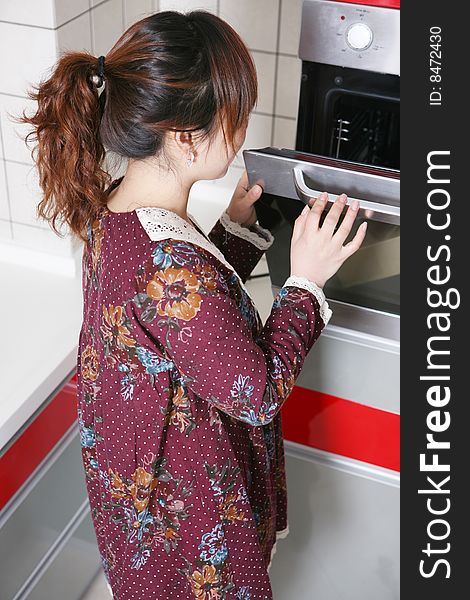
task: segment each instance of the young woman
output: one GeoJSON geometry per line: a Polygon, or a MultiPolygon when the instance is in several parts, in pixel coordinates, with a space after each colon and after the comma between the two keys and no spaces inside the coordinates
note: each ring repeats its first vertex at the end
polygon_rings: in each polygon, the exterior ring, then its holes
{"type": "Polygon", "coordinates": [[[44,196],[38,213],[53,224],[60,216],[83,242],[83,317],[77,360],[78,388],[78,418],[90,508],[106,578],[116,600],[190,600],[272,600],[268,571],[277,538],[288,533],[285,468],[280,409],[290,393],[309,352],[331,316],[322,286],[361,245],[366,229],[362,225],[351,242],[344,244],[357,213],[351,205],[337,228],[347,198],[343,195],[333,204],[320,228],[319,221],[327,200],[324,194],[310,202],[296,220],[291,245],[291,274],[276,297],[264,327],[244,283],[274,237],[257,223],[254,204],[263,189],[250,186],[244,171],[230,203],[207,236],[187,211],[189,191],[196,180],[222,178],[244,141],[249,116],[257,100],[256,72],[251,56],[237,33],[224,21],[203,10],[186,13],[165,10],[131,25],[105,57],[69,52],[61,57],[51,77],[37,89],[38,113],[24,120],[34,125],[38,143],[37,164],[44,196]],[[106,150],[128,160],[126,175],[112,181],[102,165],[106,150]]]}

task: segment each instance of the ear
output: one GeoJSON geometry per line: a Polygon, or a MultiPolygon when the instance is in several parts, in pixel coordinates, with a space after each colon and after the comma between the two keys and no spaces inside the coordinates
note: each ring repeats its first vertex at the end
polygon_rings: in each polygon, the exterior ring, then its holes
{"type": "Polygon", "coordinates": [[[172,131],[168,133],[174,140],[177,146],[179,147],[183,154],[186,154],[190,150],[194,150],[194,141],[191,132],[185,131],[172,131]]]}

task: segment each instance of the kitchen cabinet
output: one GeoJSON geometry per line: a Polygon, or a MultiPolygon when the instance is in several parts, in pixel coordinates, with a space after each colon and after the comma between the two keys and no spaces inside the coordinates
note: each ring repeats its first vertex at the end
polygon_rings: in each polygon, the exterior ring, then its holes
{"type": "Polygon", "coordinates": [[[0,513],[0,579],[2,583],[2,600],[42,599],[57,600],[64,598],[64,590],[67,590],[67,600],[79,599],[101,567],[101,563],[91,519],[83,469],[78,424],[75,417],[76,407],[76,383],[69,380],[62,388],[44,403],[14,442],[0,455],[0,471],[3,484],[11,486],[11,468],[15,463],[19,471],[29,470],[27,465],[36,463],[34,469],[24,481],[16,481],[16,489],[0,513]],[[35,457],[35,449],[47,447],[47,436],[53,436],[54,443],[44,457],[35,457]],[[63,431],[50,418],[57,409],[63,420],[60,424],[63,431]],[[12,464],[12,455],[16,462],[12,464]]]}

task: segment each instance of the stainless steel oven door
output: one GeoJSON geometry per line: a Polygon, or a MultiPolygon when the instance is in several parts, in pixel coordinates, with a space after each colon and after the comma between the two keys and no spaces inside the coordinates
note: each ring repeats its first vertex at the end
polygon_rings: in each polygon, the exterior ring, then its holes
{"type": "MultiPolygon", "coordinates": [[[[348,194],[348,204],[358,198],[360,209],[352,230],[345,243],[351,240],[363,219],[368,221],[366,237],[360,249],[342,265],[338,272],[325,284],[324,291],[333,312],[330,324],[364,333],[398,341],[400,332],[399,308],[400,304],[400,171],[375,167],[282,148],[268,148],[244,150],[243,154],[250,185],[260,184],[264,191],[255,206],[260,225],[270,230],[275,239],[266,254],[274,295],[278,291],[290,274],[290,243],[294,222],[309,198],[316,197],[323,191],[328,192],[331,204],[341,192],[348,194]]],[[[329,208],[329,204],[322,217],[321,224],[329,208]]]]}

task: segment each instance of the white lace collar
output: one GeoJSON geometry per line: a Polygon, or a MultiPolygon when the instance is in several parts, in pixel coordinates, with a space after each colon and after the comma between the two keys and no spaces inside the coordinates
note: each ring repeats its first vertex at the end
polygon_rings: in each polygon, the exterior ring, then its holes
{"type": "MultiPolygon", "coordinates": [[[[134,209],[143,227],[152,241],[157,241],[169,238],[173,238],[193,243],[205,249],[214,256],[234,273],[256,310],[256,306],[249,292],[238,274],[232,265],[228,262],[223,254],[211,240],[206,235],[202,235],[197,229],[173,211],[159,207],[143,207],[134,209]]],[[[188,211],[187,213],[191,220],[203,231],[203,229],[194,217],[188,211]]]]}

